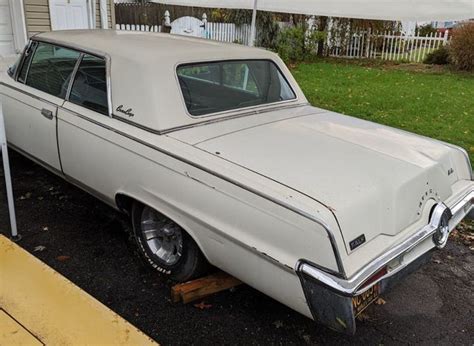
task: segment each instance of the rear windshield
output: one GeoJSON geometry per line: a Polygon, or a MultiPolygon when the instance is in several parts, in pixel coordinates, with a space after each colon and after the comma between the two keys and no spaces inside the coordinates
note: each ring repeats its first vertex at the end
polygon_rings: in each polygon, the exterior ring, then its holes
{"type": "Polygon", "coordinates": [[[247,61],[229,61],[179,65],[177,72],[182,93],[189,113],[194,116],[201,116],[225,111],[295,99],[295,94],[277,66],[273,62],[266,60],[251,60],[247,61]]]}

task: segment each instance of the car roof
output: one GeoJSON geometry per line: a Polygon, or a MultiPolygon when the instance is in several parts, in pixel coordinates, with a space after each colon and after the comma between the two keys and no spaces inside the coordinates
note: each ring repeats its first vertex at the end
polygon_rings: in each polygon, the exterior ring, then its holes
{"type": "MultiPolygon", "coordinates": [[[[32,39],[64,46],[105,57],[109,60],[108,68],[111,109],[114,117],[123,118],[122,114],[116,112],[119,108],[128,110],[135,115],[124,120],[142,128],[160,132],[184,126],[190,126],[208,120],[208,117],[193,117],[188,114],[177,78],[176,67],[182,64],[229,60],[244,60],[263,59],[273,61],[285,75],[297,95],[297,102],[306,103],[307,101],[285,65],[276,54],[263,49],[246,47],[242,45],[225,43],[204,39],[160,33],[131,31],[101,30],[79,30],[55,31],[38,34],[32,39]]],[[[243,110],[236,110],[220,117],[235,115],[243,110]]]]}
{"type": "Polygon", "coordinates": [[[237,44],[224,43],[207,39],[162,33],[134,31],[96,29],[98,30],[76,30],[54,31],[42,33],[35,36],[36,39],[42,39],[55,42],[85,50],[94,51],[116,57],[125,57],[129,60],[135,52],[141,53],[134,56],[138,59],[146,59],[147,56],[151,56],[163,58],[172,58],[173,62],[189,58],[192,51],[192,57],[198,57],[207,58],[221,55],[227,57],[233,53],[237,59],[248,54],[268,54],[270,53],[262,49],[249,47],[237,44]]]}

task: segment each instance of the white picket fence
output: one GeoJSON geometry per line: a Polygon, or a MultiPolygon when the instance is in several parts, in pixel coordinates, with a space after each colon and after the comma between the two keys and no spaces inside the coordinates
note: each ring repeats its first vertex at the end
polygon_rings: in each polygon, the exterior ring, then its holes
{"type": "Polygon", "coordinates": [[[250,25],[246,24],[239,26],[235,24],[231,23],[225,23],[209,22],[206,26],[206,37],[209,39],[225,42],[230,42],[243,44],[248,45],[250,39],[251,31],[250,25]]]}
{"type": "MultiPolygon", "coordinates": [[[[202,37],[205,38],[218,41],[234,43],[238,43],[246,45],[249,43],[250,33],[250,25],[245,24],[240,26],[232,23],[207,22],[202,37]]],[[[159,25],[152,26],[144,25],[116,24],[116,30],[136,31],[151,32],[161,32],[163,26],[159,25]]]]}
{"type": "Polygon", "coordinates": [[[133,31],[153,32],[161,32],[163,26],[159,25],[150,26],[146,25],[123,24],[116,24],[116,29],[118,30],[133,31]]]}
{"type": "MultiPolygon", "coordinates": [[[[365,58],[397,61],[422,62],[427,54],[437,49],[443,45],[447,44],[449,37],[448,30],[444,33],[433,33],[427,36],[420,36],[406,35],[394,32],[378,32],[372,33],[369,31],[349,33],[348,32],[329,35],[327,42],[327,54],[332,57],[353,58],[365,58]]],[[[236,43],[247,45],[250,39],[250,25],[246,24],[239,26],[232,23],[227,23],[207,22],[203,21],[204,29],[194,31],[204,38],[225,42],[236,43]]],[[[120,30],[142,31],[149,32],[162,32],[162,26],[158,25],[153,26],[141,25],[117,24],[115,29],[120,30]]]]}
{"type": "Polygon", "coordinates": [[[449,39],[449,32],[441,33],[433,33],[427,36],[418,36],[398,34],[394,32],[373,33],[369,32],[356,32],[346,36],[328,40],[329,44],[328,52],[330,56],[334,57],[355,58],[366,58],[396,61],[422,62],[427,54],[437,49],[443,45],[446,45],[449,39]],[[340,43],[345,41],[345,44],[340,43]]]}

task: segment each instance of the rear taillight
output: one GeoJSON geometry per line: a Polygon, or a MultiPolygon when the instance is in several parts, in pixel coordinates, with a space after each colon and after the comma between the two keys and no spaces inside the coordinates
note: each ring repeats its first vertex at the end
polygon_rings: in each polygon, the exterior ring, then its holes
{"type": "Polygon", "coordinates": [[[376,272],[370,277],[361,285],[360,289],[364,288],[370,285],[378,280],[388,273],[387,267],[385,266],[376,272]]]}

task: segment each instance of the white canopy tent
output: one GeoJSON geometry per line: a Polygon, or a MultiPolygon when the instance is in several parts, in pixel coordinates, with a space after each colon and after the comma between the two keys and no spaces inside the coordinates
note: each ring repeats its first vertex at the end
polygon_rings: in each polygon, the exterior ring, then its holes
{"type": "Polygon", "coordinates": [[[474,18],[474,0],[347,0],[229,0],[152,0],[152,2],[174,5],[207,7],[214,8],[245,9],[253,10],[251,42],[253,42],[255,37],[256,11],[260,10],[265,11],[324,16],[380,20],[413,21],[426,21],[459,20],[474,18]]]}
{"type": "Polygon", "coordinates": [[[2,155],[5,180],[10,220],[11,228],[11,234],[13,240],[19,240],[19,236],[17,230],[16,218],[14,204],[14,200],[11,179],[9,160],[8,153],[7,142],[5,130],[5,125],[2,106],[0,102],[0,151],[2,155]]]}

